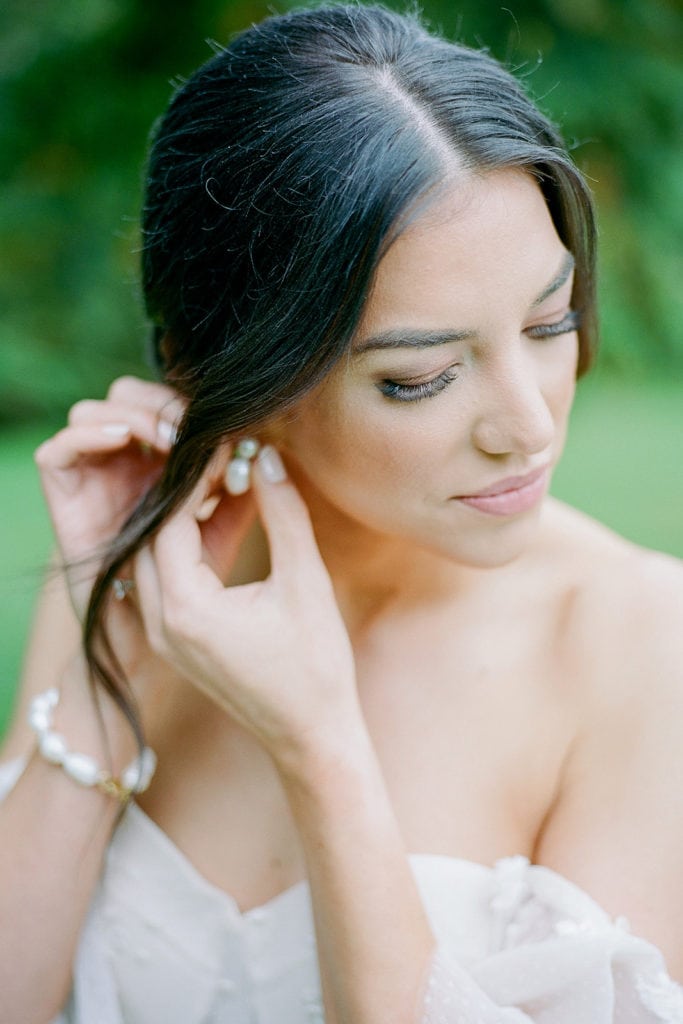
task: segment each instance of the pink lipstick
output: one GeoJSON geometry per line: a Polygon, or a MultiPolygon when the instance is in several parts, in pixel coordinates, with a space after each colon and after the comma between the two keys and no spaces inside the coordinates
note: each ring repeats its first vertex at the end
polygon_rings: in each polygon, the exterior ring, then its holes
{"type": "Polygon", "coordinates": [[[530,510],[541,500],[545,493],[549,476],[549,466],[546,465],[523,476],[508,477],[472,495],[458,496],[456,500],[480,511],[499,516],[512,515],[530,510]]]}

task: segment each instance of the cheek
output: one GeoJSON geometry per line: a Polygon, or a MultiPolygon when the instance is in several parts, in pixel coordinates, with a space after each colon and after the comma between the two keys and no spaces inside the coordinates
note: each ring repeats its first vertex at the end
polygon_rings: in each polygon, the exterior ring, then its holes
{"type": "Polygon", "coordinates": [[[288,432],[287,447],[309,479],[329,500],[348,511],[364,511],[390,506],[398,513],[397,498],[404,504],[412,499],[418,500],[438,473],[444,449],[444,417],[437,414],[438,401],[427,400],[412,407],[403,407],[376,400],[374,394],[367,398],[346,396],[343,401],[331,396],[324,402],[317,402],[301,413],[288,432]]]}
{"type": "Polygon", "coordinates": [[[568,416],[572,406],[576,388],[576,374],[578,362],[578,338],[576,334],[572,334],[563,339],[564,344],[555,348],[544,370],[543,379],[543,388],[548,404],[555,419],[559,423],[568,416]]]}

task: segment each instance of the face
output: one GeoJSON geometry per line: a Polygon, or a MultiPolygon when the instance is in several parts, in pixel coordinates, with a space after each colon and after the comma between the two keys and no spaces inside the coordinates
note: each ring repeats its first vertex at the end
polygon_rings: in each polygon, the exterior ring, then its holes
{"type": "Polygon", "coordinates": [[[572,259],[559,239],[537,184],[524,172],[508,169],[471,177],[448,190],[405,230],[380,262],[376,282],[349,355],[300,405],[283,429],[283,444],[308,503],[349,524],[427,549],[472,566],[502,565],[521,553],[531,541],[552,470],[561,453],[574,391],[578,348],[576,315],[572,309],[572,259]]]}

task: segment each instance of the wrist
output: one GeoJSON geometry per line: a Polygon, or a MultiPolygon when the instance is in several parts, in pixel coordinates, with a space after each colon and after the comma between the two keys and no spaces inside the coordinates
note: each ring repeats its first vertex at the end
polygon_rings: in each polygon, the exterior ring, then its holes
{"type": "MultiPolygon", "coordinates": [[[[56,686],[34,696],[30,702],[28,718],[30,728],[35,734],[37,742],[36,752],[47,762],[59,768],[76,783],[87,788],[94,788],[124,804],[135,794],[143,792],[148,786],[156,767],[156,756],[150,748],[146,747],[119,772],[115,772],[103,766],[100,760],[81,750],[74,750],[68,737],[56,727],[55,714],[61,700],[61,692],[56,686]]],[[[99,723],[104,734],[104,726],[100,719],[99,723]]],[[[102,737],[107,746],[106,732],[102,737]]]]}
{"type": "Polygon", "coordinates": [[[63,674],[59,687],[59,704],[54,713],[54,727],[67,738],[71,749],[81,751],[109,767],[114,774],[118,774],[138,754],[138,745],[130,724],[121,710],[103,688],[91,683],[83,654],[79,651],[63,674]]]}
{"type": "Polygon", "coordinates": [[[361,780],[377,771],[378,767],[375,751],[363,717],[359,716],[348,722],[345,728],[339,727],[326,731],[320,728],[313,728],[271,754],[285,790],[298,799],[316,800],[324,798],[330,787],[337,786],[343,778],[352,786],[355,780],[361,780]]]}

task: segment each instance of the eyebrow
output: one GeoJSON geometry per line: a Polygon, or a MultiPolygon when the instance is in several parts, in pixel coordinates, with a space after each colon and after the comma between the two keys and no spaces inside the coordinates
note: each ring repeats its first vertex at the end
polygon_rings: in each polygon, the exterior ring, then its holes
{"type": "MultiPolygon", "coordinates": [[[[440,330],[424,330],[393,328],[373,335],[358,343],[351,352],[355,356],[374,350],[401,348],[421,349],[456,342],[471,340],[478,338],[478,332],[465,329],[461,330],[448,328],[440,330]]],[[[574,269],[575,263],[573,255],[567,251],[558,273],[555,277],[532,303],[532,308],[538,307],[565,284],[574,269]]]]}
{"type": "Polygon", "coordinates": [[[372,350],[395,348],[423,348],[441,345],[452,342],[469,340],[475,337],[476,332],[468,330],[456,330],[452,329],[436,330],[421,330],[396,328],[387,330],[371,336],[354,347],[353,354],[357,355],[372,350]]]}
{"type": "Polygon", "coordinates": [[[566,283],[574,269],[575,265],[575,260],[571,252],[566,252],[562,265],[557,275],[532,303],[532,308],[538,307],[566,283]]]}

